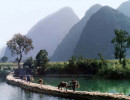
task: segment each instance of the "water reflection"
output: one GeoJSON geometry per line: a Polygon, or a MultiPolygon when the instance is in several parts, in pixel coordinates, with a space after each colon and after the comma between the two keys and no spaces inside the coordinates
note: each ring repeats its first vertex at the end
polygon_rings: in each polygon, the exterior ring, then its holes
{"type": "MultiPolygon", "coordinates": [[[[97,91],[109,93],[123,93],[127,95],[130,94],[130,80],[107,80],[99,79],[101,80],[92,79],[88,79],[90,80],[83,78],[74,78],[80,82],[80,88],[76,90],[83,91],[97,91]]],[[[65,81],[70,81],[73,79],[71,78],[49,78],[43,77],[44,82],[47,84],[54,85],[52,86],[56,86],[60,83],[58,82],[65,81]]],[[[40,78],[35,78],[35,82],[38,82],[36,81],[40,78]]]]}
{"type": "Polygon", "coordinates": [[[0,79],[0,100],[71,100],[69,99],[68,99],[57,97],[47,95],[34,93],[27,91],[15,86],[9,85],[2,80],[4,79],[0,79]]]}
{"type": "Polygon", "coordinates": [[[130,85],[129,87],[130,81],[126,80],[128,81],[124,80],[90,80],[86,82],[86,85],[82,85],[84,86],[81,88],[86,87],[85,89],[89,91],[98,91],[102,92],[117,93],[123,93],[127,95],[130,93],[130,85]]]}
{"type": "MultiPolygon", "coordinates": [[[[76,78],[80,83],[80,88],[77,90],[84,91],[98,91],[102,92],[117,93],[123,93],[127,95],[130,94],[130,80],[89,80],[82,78],[76,78]]],[[[0,100],[70,100],[72,99],[67,99],[58,97],[50,96],[51,95],[40,94],[34,93],[27,91],[15,86],[9,85],[6,83],[5,83],[3,79],[0,79],[0,100]]],[[[58,85],[60,81],[69,81],[72,79],[70,78],[47,78],[43,77],[45,83],[46,81],[46,84],[51,84],[49,85],[57,86],[57,83],[58,85]]],[[[36,81],[40,78],[35,78],[35,82],[38,82],[36,81]]]]}

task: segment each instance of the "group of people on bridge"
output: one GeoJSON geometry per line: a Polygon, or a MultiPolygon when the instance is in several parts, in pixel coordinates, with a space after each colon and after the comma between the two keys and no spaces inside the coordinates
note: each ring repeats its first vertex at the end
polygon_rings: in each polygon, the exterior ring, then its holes
{"type": "MultiPolygon", "coordinates": [[[[77,88],[79,88],[79,82],[73,79],[71,80],[73,81],[65,82],[60,82],[59,86],[58,84],[58,89],[61,89],[62,91],[62,88],[66,88],[66,92],[68,88],[70,89],[71,87],[74,92],[76,89],[77,88]]],[[[23,80],[29,83],[32,82],[34,82],[34,79],[32,75],[26,75],[24,76],[20,76],[21,80],[23,80]]],[[[38,81],[38,85],[39,83],[41,87],[43,83],[43,79],[39,79],[38,81]]]]}
{"type": "Polygon", "coordinates": [[[20,76],[21,80],[23,80],[29,82],[29,83],[34,81],[34,79],[32,75],[26,75],[24,76],[20,76]]]}

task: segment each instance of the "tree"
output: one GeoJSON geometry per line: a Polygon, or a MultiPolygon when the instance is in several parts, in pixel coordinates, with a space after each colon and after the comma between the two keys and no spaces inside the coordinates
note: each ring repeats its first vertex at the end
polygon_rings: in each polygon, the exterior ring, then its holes
{"type": "Polygon", "coordinates": [[[115,30],[115,36],[117,36],[113,38],[111,42],[114,44],[114,50],[115,48],[114,54],[116,59],[119,59],[119,61],[121,64],[125,61],[126,53],[126,49],[130,47],[130,36],[128,32],[120,30],[115,30]]]}
{"type": "Polygon", "coordinates": [[[8,57],[4,56],[1,58],[1,62],[5,62],[4,63],[8,61],[8,57]]]}
{"type": "Polygon", "coordinates": [[[23,67],[27,66],[31,69],[33,69],[34,65],[34,61],[32,57],[30,57],[24,61],[23,67]]]}
{"type": "Polygon", "coordinates": [[[70,61],[68,61],[70,66],[75,66],[77,61],[76,58],[76,56],[72,56],[69,60],[70,61]]]}
{"type": "Polygon", "coordinates": [[[47,64],[49,60],[47,56],[48,56],[48,52],[45,50],[40,50],[36,56],[35,60],[36,58],[36,67],[39,67],[43,70],[41,71],[45,71],[46,67],[47,64]]]}
{"type": "Polygon", "coordinates": [[[24,52],[25,55],[31,50],[34,48],[32,44],[33,41],[31,41],[33,40],[25,36],[20,34],[20,33],[17,34],[15,34],[13,38],[6,43],[8,44],[6,44],[9,49],[11,52],[11,54],[14,56],[15,55],[19,56],[17,57],[18,61],[18,68],[20,68],[20,63],[24,52]]]}
{"type": "Polygon", "coordinates": [[[101,53],[98,53],[99,59],[100,59],[100,63],[101,67],[104,66],[102,67],[107,67],[107,60],[105,60],[101,53]]]}
{"type": "Polygon", "coordinates": [[[78,70],[77,66],[76,62],[77,64],[77,57],[76,56],[72,56],[68,61],[68,72],[72,74],[77,74],[79,70],[78,70]]]}

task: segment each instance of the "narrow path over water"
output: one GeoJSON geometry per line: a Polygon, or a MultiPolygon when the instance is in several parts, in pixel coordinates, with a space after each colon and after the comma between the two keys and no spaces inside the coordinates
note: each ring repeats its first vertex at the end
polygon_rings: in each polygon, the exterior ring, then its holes
{"type": "MultiPolygon", "coordinates": [[[[96,91],[108,93],[124,93],[126,95],[130,94],[130,80],[111,80],[97,79],[93,79],[79,78],[75,78],[76,80],[80,82],[80,88],[76,89],[79,91],[87,91],[91,92],[96,91]]],[[[63,81],[67,82],[72,80],[72,78],[58,78],[44,77],[36,77],[35,80],[36,84],[37,82],[40,78],[42,78],[44,80],[44,84],[53,85],[51,86],[56,86],[62,81],[63,81]]]]}
{"type": "Polygon", "coordinates": [[[75,91],[75,92],[68,90],[69,91],[65,91],[57,89],[57,87],[55,87],[48,85],[44,85],[40,86],[39,84],[33,83],[28,83],[19,79],[14,78],[12,75],[8,75],[6,78],[7,83],[17,86],[18,86],[27,90],[40,93],[52,95],[63,97],[72,98],[80,99],[95,100],[130,100],[130,96],[126,96],[122,94],[105,93],[96,92],[80,91],[75,91]]]}
{"type": "Polygon", "coordinates": [[[69,100],[71,99],[67,99],[59,97],[49,96],[51,95],[39,94],[35,93],[25,90],[24,90],[19,87],[10,85],[5,82],[3,78],[2,80],[0,77],[0,100],[69,100]]]}

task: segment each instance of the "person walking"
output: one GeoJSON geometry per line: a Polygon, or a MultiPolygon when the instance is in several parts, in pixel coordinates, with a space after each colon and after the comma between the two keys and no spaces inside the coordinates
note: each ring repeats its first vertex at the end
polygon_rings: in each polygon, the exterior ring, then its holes
{"type": "Polygon", "coordinates": [[[31,80],[30,75],[27,75],[26,78],[27,78],[27,82],[29,82],[29,84],[31,80]]]}
{"type": "Polygon", "coordinates": [[[73,79],[72,82],[72,87],[73,91],[75,91],[76,85],[76,80],[73,79]]]}

